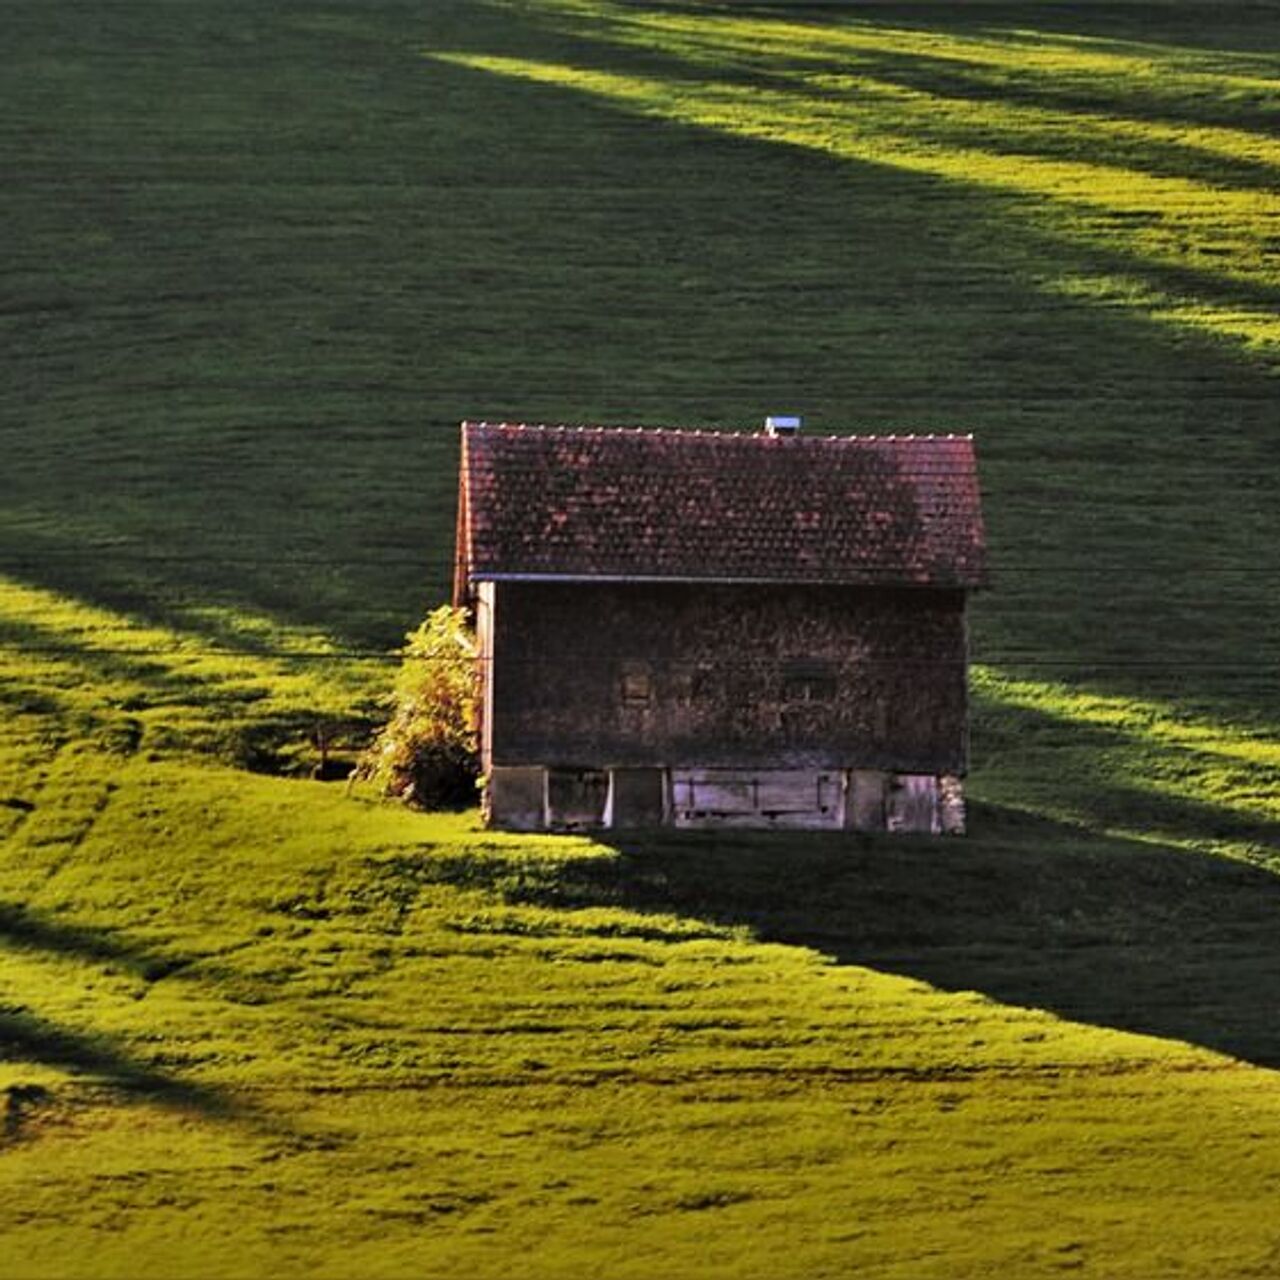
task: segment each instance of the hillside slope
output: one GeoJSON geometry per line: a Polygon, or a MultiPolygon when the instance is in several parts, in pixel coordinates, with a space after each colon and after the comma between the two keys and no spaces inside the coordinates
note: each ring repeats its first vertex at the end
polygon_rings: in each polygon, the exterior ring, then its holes
{"type": "Polygon", "coordinates": [[[0,1086],[5,1094],[0,1258],[14,1277],[316,1274],[704,1276],[1265,1275],[1275,1271],[1279,1044],[1275,1028],[1280,798],[1276,405],[1279,13],[1273,4],[670,5],[593,0],[141,3],[64,2],[9,13],[0,137],[8,233],[0,353],[0,1086]],[[655,838],[623,845],[493,837],[468,816],[417,817],[305,778],[320,736],[357,732],[388,685],[394,645],[450,580],[457,423],[461,417],[745,427],[776,410],[803,412],[808,429],[975,432],[996,576],[975,609],[974,836],[962,843],[655,838]]]}

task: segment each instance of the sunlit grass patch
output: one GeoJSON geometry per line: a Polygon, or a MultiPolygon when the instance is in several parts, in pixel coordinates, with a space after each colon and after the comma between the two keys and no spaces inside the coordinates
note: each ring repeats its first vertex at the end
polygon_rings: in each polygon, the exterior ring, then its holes
{"type": "MultiPolygon", "coordinates": [[[[348,721],[379,692],[376,663],[352,664],[330,639],[239,610],[196,605],[186,612],[181,626],[163,626],[7,578],[0,581],[0,661],[6,687],[5,702],[14,715],[36,715],[60,741],[92,739],[114,751],[180,750],[223,745],[232,752],[238,750],[226,734],[259,723],[348,721]]],[[[306,740],[304,726],[293,736],[306,740]]]]}
{"type": "Polygon", "coordinates": [[[1173,703],[1103,695],[1073,685],[1008,676],[982,666],[972,670],[973,687],[978,696],[1010,706],[1042,711],[1079,724],[1118,729],[1133,738],[1214,755],[1247,764],[1280,765],[1280,742],[1266,729],[1251,730],[1214,723],[1173,703]]]}
{"type": "MultiPolygon", "coordinates": [[[[649,116],[935,177],[1020,201],[1005,211],[1078,247],[1126,255],[1132,270],[1177,269],[1226,283],[1277,286],[1272,247],[1280,214],[1271,179],[1280,154],[1266,130],[1235,129],[1181,118],[1163,94],[1255,91],[1260,109],[1279,82],[1221,71],[1187,69],[1197,61],[1191,52],[1146,51],[1131,57],[1032,34],[975,41],[945,32],[877,30],[868,23],[797,24],[775,19],[681,16],[594,3],[566,5],[566,11],[603,22],[590,35],[674,59],[669,76],[619,73],[597,65],[539,62],[486,54],[431,54],[454,63],[598,96],[649,116]],[[1058,105],[927,89],[928,69],[903,79],[902,63],[862,65],[861,58],[872,51],[904,60],[944,57],[1010,72],[1053,95],[1073,75],[1134,92],[1133,104],[1113,98],[1107,112],[1069,103],[1058,105]]],[[[1134,304],[1156,323],[1209,332],[1268,362],[1278,337],[1272,309],[1224,304],[1185,283],[1186,294],[1165,305],[1134,304]]]]}
{"type": "MultiPolygon", "coordinates": [[[[1007,152],[929,137],[929,131],[913,132],[911,126],[935,113],[900,121],[876,109],[876,103],[902,101],[903,91],[875,92],[869,102],[854,90],[838,100],[806,91],[740,86],[727,81],[644,78],[583,67],[481,55],[431,55],[459,65],[596,95],[662,118],[780,144],[816,149],[843,159],[887,165],[1003,193],[1035,197],[1052,210],[1059,206],[1111,216],[1103,225],[1053,220],[1052,231],[1085,245],[1096,242],[1104,225],[1110,248],[1125,247],[1138,265],[1146,263],[1208,270],[1226,280],[1275,283],[1266,244],[1280,214],[1278,199],[1267,190],[1237,190],[1171,174],[1152,174],[1114,164],[1036,154],[1020,142],[1007,152]],[[1127,226],[1115,219],[1143,219],[1148,226],[1127,226]]],[[[963,118],[981,122],[981,109],[969,107],[963,118]]]]}
{"type": "Polygon", "coordinates": [[[1040,85],[1067,87],[1083,81],[1114,97],[1155,95],[1175,100],[1188,91],[1225,90],[1232,94],[1255,92],[1259,105],[1269,105],[1275,77],[1275,57],[1262,54],[1225,56],[1214,49],[1199,50],[1160,43],[1071,35],[1053,30],[1051,13],[1040,28],[981,26],[978,35],[925,19],[913,28],[857,14],[823,13],[801,22],[779,12],[735,16],[713,11],[689,16],[657,6],[622,6],[611,0],[552,0],[545,11],[599,27],[613,41],[644,46],[667,44],[686,50],[699,50],[723,64],[727,54],[776,60],[785,66],[890,53],[988,68],[1040,85]],[[1156,72],[1166,73],[1156,84],[1156,72]]]}
{"type": "Polygon", "coordinates": [[[1270,724],[1226,724],[1171,702],[1099,693],[1076,684],[1032,679],[979,666],[973,674],[982,755],[974,790],[985,797],[1146,840],[1180,844],[1274,865],[1280,828],[1280,742],[1270,724]]]}
{"type": "Polygon", "coordinates": [[[1276,323],[1274,310],[1236,306],[1204,300],[1189,300],[1185,297],[1152,288],[1139,277],[1093,276],[1070,275],[1055,282],[1045,282],[1045,288],[1068,298],[1086,299],[1094,305],[1140,310],[1156,323],[1172,325],[1255,350],[1258,356],[1271,361],[1280,342],[1280,330],[1276,323]]]}

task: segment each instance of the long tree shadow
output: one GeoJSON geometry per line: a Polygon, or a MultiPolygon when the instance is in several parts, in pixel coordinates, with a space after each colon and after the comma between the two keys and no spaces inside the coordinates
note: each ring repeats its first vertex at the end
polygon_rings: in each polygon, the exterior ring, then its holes
{"type": "MultiPolygon", "coordinates": [[[[1280,824],[1266,798],[1280,793],[1280,766],[1274,759],[1272,734],[1223,724],[1215,731],[1193,721],[1180,725],[1171,711],[1156,729],[1145,723],[1143,712],[1162,714],[1150,705],[1100,700],[1093,713],[1072,714],[1069,701],[1058,711],[1003,700],[998,685],[994,692],[979,688],[973,702],[973,755],[977,793],[994,804],[1030,811],[1095,832],[1116,832],[1246,859],[1267,867],[1280,868],[1280,824]]],[[[1052,698],[1053,685],[1033,685],[1052,698]]]]}
{"type": "MultiPolygon", "coordinates": [[[[264,637],[243,637],[229,626],[225,632],[176,630],[167,637],[135,636],[132,625],[155,626],[155,618],[118,617],[121,648],[113,647],[109,636],[100,646],[48,624],[0,618],[0,645],[10,645],[29,662],[26,679],[9,678],[0,689],[0,709],[63,719],[68,734],[128,755],[139,747],[146,732],[164,742],[196,742],[249,769],[266,772],[296,770],[322,732],[332,739],[335,729],[356,742],[373,729],[369,696],[360,696],[346,677],[347,701],[326,693],[323,685],[342,661],[322,649],[271,649],[264,637]],[[40,666],[42,661],[77,674],[79,681],[50,680],[40,666]],[[206,665],[194,669],[183,664],[195,661],[206,665]],[[274,704],[267,694],[268,686],[278,699],[274,704]]],[[[392,659],[374,650],[355,655],[375,668],[387,667],[392,659]]],[[[35,807],[22,797],[0,797],[0,805],[35,807]]]]}
{"type": "Polygon", "coordinates": [[[762,940],[812,948],[838,961],[924,980],[943,990],[978,990],[1004,1003],[1044,1009],[1073,1020],[1197,1044],[1265,1067],[1280,1065],[1280,877],[1252,865],[1132,839],[1105,838],[1090,830],[997,806],[975,806],[971,838],[956,840],[729,832],[655,833],[610,842],[617,856],[560,863],[541,876],[526,863],[505,870],[500,863],[470,864],[464,874],[484,880],[510,901],[570,909],[607,904],[647,913],[674,913],[750,929],[762,940]]]}
{"type": "Polygon", "coordinates": [[[1024,0],[959,7],[951,3],[904,3],[900,0],[872,0],[852,6],[818,3],[761,5],[760,10],[784,17],[802,15],[815,22],[830,22],[833,14],[848,16],[852,10],[861,19],[929,30],[951,26],[974,34],[1001,37],[1027,32],[1029,14],[1040,29],[1089,42],[1096,47],[1112,42],[1151,48],[1186,48],[1199,53],[1207,49],[1255,56],[1279,45],[1273,30],[1260,31],[1251,5],[1223,5],[1212,23],[1204,22],[1204,12],[1196,6],[1161,5],[1157,16],[1149,0],[1121,0],[1103,5],[1028,6],[1024,0]]]}
{"type": "Polygon", "coordinates": [[[216,1088],[192,1082],[149,1065],[116,1046],[108,1037],[69,1030],[38,1016],[23,1007],[0,1008],[0,1062],[29,1061],[65,1069],[75,1076],[83,1076],[164,1106],[221,1119],[241,1118],[249,1114],[245,1104],[216,1088]]]}
{"type": "MultiPolygon", "coordinates": [[[[248,1118],[251,1108],[218,1088],[189,1081],[133,1055],[106,1035],[65,1028],[21,1005],[0,1006],[0,1061],[12,1063],[28,1061],[65,1069],[74,1076],[83,1076],[161,1105],[221,1119],[248,1118]]],[[[196,958],[185,954],[168,954],[128,939],[117,931],[63,922],[22,904],[0,902],[0,947],[59,956],[122,970],[150,984],[180,972],[196,958]]],[[[9,1088],[6,1132],[14,1131],[30,1089],[20,1086],[9,1088]]]]}
{"type": "Polygon", "coordinates": [[[180,953],[169,954],[130,940],[119,931],[86,925],[65,923],[23,903],[0,902],[0,946],[11,948],[19,947],[96,963],[115,965],[148,982],[158,981],[184,969],[196,960],[197,956],[180,953]]]}

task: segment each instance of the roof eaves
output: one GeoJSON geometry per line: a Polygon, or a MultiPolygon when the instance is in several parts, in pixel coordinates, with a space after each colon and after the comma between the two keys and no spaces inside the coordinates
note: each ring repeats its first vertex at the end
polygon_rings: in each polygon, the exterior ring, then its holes
{"type": "Polygon", "coordinates": [[[914,578],[901,574],[870,574],[836,577],[771,575],[767,576],[579,573],[487,571],[481,570],[470,573],[470,582],[568,583],[624,585],[787,585],[810,586],[882,586],[947,589],[968,588],[983,585],[986,575],[961,575],[933,580],[914,578]]]}

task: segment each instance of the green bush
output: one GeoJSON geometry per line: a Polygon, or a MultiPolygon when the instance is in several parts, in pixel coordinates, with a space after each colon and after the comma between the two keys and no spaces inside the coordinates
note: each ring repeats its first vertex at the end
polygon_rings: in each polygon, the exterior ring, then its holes
{"type": "Polygon", "coordinates": [[[362,757],[355,776],[372,782],[385,795],[422,808],[464,807],[476,802],[479,771],[477,724],[478,678],[475,641],[464,610],[444,605],[431,612],[419,628],[407,635],[403,663],[388,701],[393,712],[362,757]]]}

